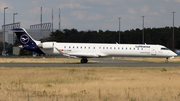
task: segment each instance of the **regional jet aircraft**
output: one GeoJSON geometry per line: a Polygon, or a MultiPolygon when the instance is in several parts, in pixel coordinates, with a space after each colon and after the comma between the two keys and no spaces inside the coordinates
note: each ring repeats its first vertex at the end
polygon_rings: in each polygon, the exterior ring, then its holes
{"type": "Polygon", "coordinates": [[[22,45],[21,47],[26,50],[27,50],[42,54],[55,55],[62,55],[70,57],[82,58],[80,62],[82,63],[86,63],[88,62],[88,58],[92,58],[109,57],[153,57],[157,57],[166,58],[166,61],[164,62],[168,62],[168,58],[173,57],[178,55],[164,46],[160,45],[156,45],[140,44],[110,44],[90,43],[67,43],[47,42],[43,42],[35,40],[30,36],[24,28],[17,28],[12,30],[15,32],[18,38],[22,45]]]}

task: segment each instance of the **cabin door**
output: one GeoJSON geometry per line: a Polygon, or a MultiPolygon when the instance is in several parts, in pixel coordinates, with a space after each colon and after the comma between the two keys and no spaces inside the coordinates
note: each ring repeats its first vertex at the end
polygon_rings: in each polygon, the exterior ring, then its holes
{"type": "Polygon", "coordinates": [[[151,54],[151,56],[156,56],[157,53],[156,48],[152,47],[151,54]]]}

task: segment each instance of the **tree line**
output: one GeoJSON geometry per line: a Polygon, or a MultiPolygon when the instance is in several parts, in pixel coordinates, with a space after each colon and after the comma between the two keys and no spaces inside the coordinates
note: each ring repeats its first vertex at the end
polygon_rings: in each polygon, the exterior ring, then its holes
{"type": "MultiPolygon", "coordinates": [[[[110,30],[102,31],[103,30],[95,31],[91,30],[85,31],[77,31],[79,30],[72,28],[74,29],[65,29],[61,31],[57,30],[56,31],[51,33],[49,37],[40,40],[44,42],[47,41],[64,42],[81,43],[119,43],[119,31],[108,31],[110,30]]],[[[144,42],[147,44],[158,44],[163,45],[171,49],[173,49],[173,28],[171,27],[165,27],[163,28],[145,28],[144,31],[144,42]]],[[[138,29],[134,29],[123,31],[120,32],[120,43],[123,44],[142,44],[142,29],[136,28],[138,29]]],[[[175,27],[174,30],[174,43],[175,49],[180,49],[180,27],[175,27]]]]}

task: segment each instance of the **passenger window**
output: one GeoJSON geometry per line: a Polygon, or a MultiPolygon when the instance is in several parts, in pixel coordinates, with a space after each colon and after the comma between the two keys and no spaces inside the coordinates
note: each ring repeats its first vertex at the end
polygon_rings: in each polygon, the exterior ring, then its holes
{"type": "Polygon", "coordinates": [[[105,49],[105,47],[102,48],[105,49]]]}
{"type": "Polygon", "coordinates": [[[105,48],[108,49],[108,48],[109,47],[105,48]]]}
{"type": "Polygon", "coordinates": [[[98,48],[101,49],[101,47],[98,48]]]}
{"type": "Polygon", "coordinates": [[[118,49],[120,49],[119,46],[118,49]]]}
{"type": "Polygon", "coordinates": [[[63,47],[66,48],[66,46],[63,47]]]}
{"type": "Polygon", "coordinates": [[[116,47],[113,48],[116,49],[116,47]]]}
{"type": "Polygon", "coordinates": [[[71,48],[71,46],[68,47],[71,48]]]}
{"type": "Polygon", "coordinates": [[[90,47],[89,48],[90,50],[90,47]]]}
{"type": "Polygon", "coordinates": [[[78,45],[77,48],[78,50],[78,45]]]}
{"type": "Polygon", "coordinates": [[[82,45],[81,48],[82,50],[82,45]]]}
{"type": "Polygon", "coordinates": [[[123,48],[122,49],[123,51],[123,48]]]}
{"type": "Polygon", "coordinates": [[[87,48],[85,47],[84,47],[85,49],[87,48]]]}
{"type": "Polygon", "coordinates": [[[95,47],[94,48],[95,50],[95,47]]]}
{"type": "Polygon", "coordinates": [[[131,51],[131,48],[130,49],[131,51]]]}
{"type": "Polygon", "coordinates": [[[73,48],[74,50],[74,45],[73,48]]]}
{"type": "Polygon", "coordinates": [[[112,49],[112,47],[109,48],[112,49]]]}

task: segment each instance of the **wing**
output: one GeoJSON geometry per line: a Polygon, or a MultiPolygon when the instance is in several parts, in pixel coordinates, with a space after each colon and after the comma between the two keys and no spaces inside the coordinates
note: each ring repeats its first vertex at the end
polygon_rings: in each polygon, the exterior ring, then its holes
{"type": "Polygon", "coordinates": [[[61,54],[65,56],[72,57],[85,58],[95,58],[108,56],[106,54],[98,53],[79,53],[81,52],[73,53],[75,52],[71,53],[63,53],[63,51],[56,48],[61,54]]]}
{"type": "Polygon", "coordinates": [[[105,57],[107,55],[101,54],[93,54],[87,53],[89,54],[85,53],[69,53],[67,54],[62,54],[65,56],[75,57],[82,58],[94,58],[105,57]]]}

